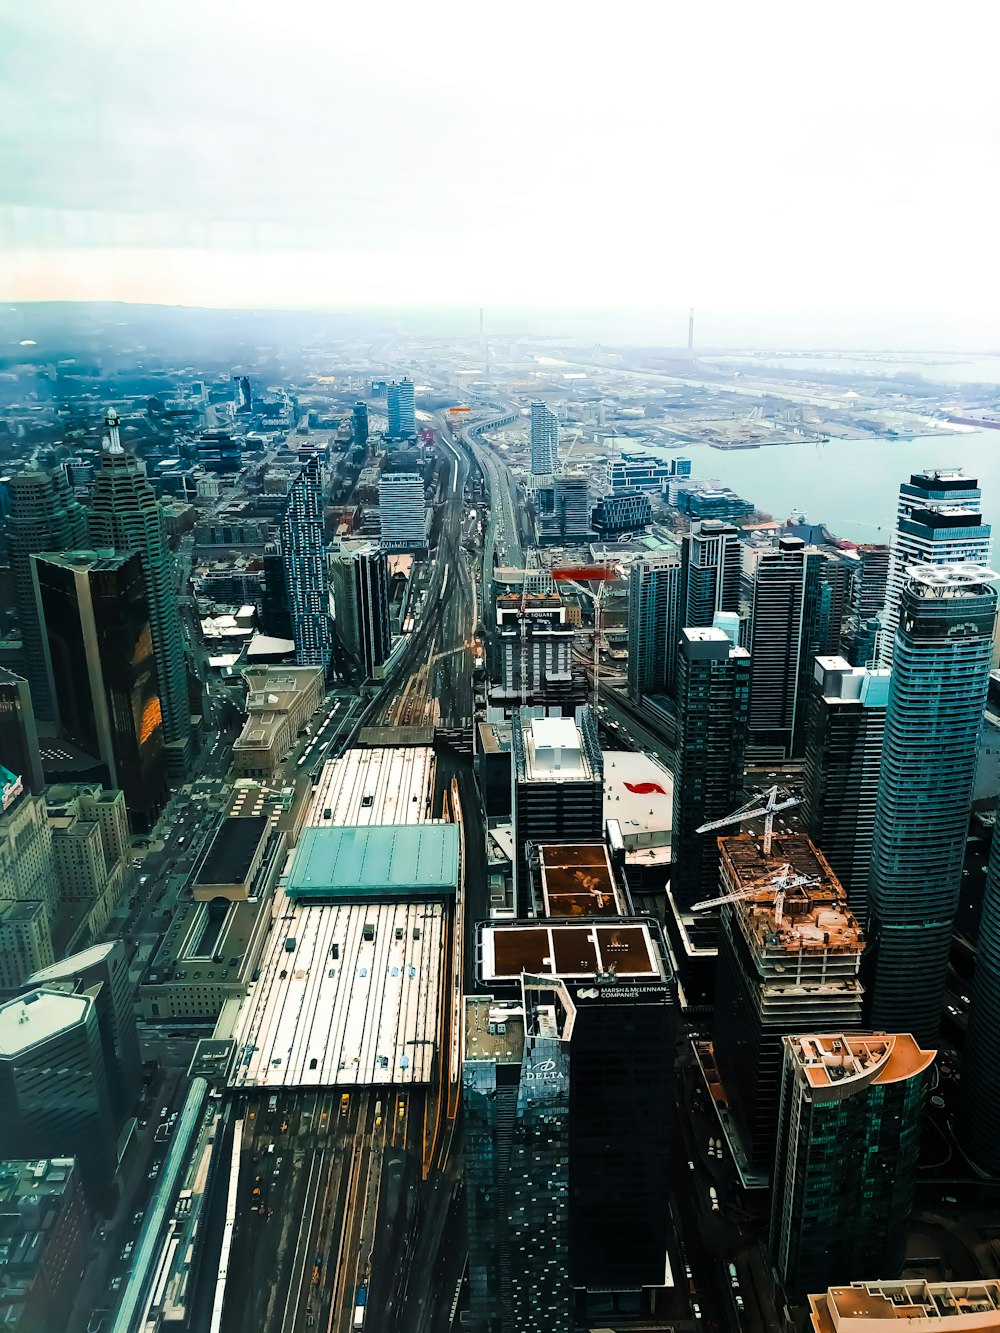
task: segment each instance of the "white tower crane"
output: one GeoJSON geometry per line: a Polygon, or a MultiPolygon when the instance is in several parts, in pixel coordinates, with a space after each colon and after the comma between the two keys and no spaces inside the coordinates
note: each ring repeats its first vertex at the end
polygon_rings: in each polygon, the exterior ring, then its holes
{"type": "Polygon", "coordinates": [[[802,885],[820,883],[818,876],[791,875],[792,866],[786,862],[779,870],[775,876],[758,882],[747,888],[709,900],[702,901],[692,905],[692,911],[698,911],[754,896],[763,890],[775,889],[774,907],[776,927],[780,928],[783,922],[783,912],[785,895],[788,890],[802,885]]]}
{"type": "Polygon", "coordinates": [[[766,802],[761,806],[760,798],[756,798],[727,817],[707,822],[696,829],[696,833],[703,833],[751,819],[763,816],[765,820],[765,828],[763,848],[765,856],[770,855],[773,832],[774,814],[802,802],[800,797],[789,797],[779,803],[779,789],[774,785],[765,792],[766,802]]]}

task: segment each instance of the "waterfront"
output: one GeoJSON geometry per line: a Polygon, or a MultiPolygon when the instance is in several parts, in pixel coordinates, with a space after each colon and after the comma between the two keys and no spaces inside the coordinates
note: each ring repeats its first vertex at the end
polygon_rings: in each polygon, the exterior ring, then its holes
{"type": "Polygon", "coordinates": [[[977,478],[983,491],[983,516],[996,528],[1000,523],[1000,431],[973,430],[961,433],[908,439],[874,437],[862,440],[832,440],[819,444],[789,444],[745,450],[719,450],[703,444],[683,446],[678,450],[650,449],[655,454],[669,458],[681,454],[692,459],[692,475],[700,479],[717,478],[781,521],[793,511],[801,511],[810,522],[824,522],[836,535],[854,541],[888,541],[894,526],[898,485],[912,472],[934,467],[956,467],[977,478]]]}

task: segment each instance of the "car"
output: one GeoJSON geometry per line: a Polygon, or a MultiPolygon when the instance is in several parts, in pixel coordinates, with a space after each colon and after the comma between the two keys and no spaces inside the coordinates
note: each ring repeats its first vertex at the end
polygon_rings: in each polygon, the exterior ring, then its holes
{"type": "Polygon", "coordinates": [[[709,1195],[711,1211],[718,1213],[720,1209],[717,1192],[714,1186],[711,1186],[709,1190],[709,1195]]]}
{"type": "Polygon", "coordinates": [[[695,1320],[701,1320],[703,1316],[699,1304],[696,1302],[691,1302],[691,1309],[692,1315],[695,1320]]]}
{"type": "Polygon", "coordinates": [[[735,1289],[739,1286],[738,1272],[734,1263],[730,1262],[728,1265],[728,1272],[731,1286],[735,1289]]]}
{"type": "Polygon", "coordinates": [[[745,1303],[741,1295],[738,1293],[734,1295],[734,1300],[737,1310],[741,1313],[745,1311],[745,1303]]]}
{"type": "Polygon", "coordinates": [[[349,1108],[349,1103],[350,1099],[348,1093],[343,1093],[340,1102],[340,1114],[342,1115],[346,1114],[349,1108]]]}
{"type": "Polygon", "coordinates": [[[688,1160],[687,1166],[691,1171],[695,1171],[695,1164],[693,1160],[688,1160]]]}
{"type": "Polygon", "coordinates": [[[128,1260],[132,1253],[134,1247],[133,1242],[129,1241],[123,1248],[121,1254],[121,1258],[123,1262],[128,1260]]]}
{"type": "Polygon", "coordinates": [[[122,1275],[116,1275],[111,1282],[111,1290],[116,1293],[120,1290],[123,1280],[122,1275]]]}
{"type": "Polygon", "coordinates": [[[406,1112],[406,1103],[401,1099],[398,1104],[398,1119],[404,1119],[406,1112]]]}
{"type": "Polygon", "coordinates": [[[137,1210],[133,1217],[133,1226],[139,1226],[143,1220],[144,1214],[142,1210],[137,1210]]]}

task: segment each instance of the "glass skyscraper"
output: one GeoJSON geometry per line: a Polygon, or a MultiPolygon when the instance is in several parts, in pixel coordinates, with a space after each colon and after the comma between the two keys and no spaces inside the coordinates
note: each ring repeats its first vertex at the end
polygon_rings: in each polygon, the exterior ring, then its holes
{"type": "Polygon", "coordinates": [[[875,820],[869,892],[869,938],[865,964],[870,1023],[887,1031],[910,1032],[922,1043],[933,1044],[938,1031],[953,927],[960,886],[976,768],[978,740],[986,697],[996,616],[996,593],[990,586],[991,572],[978,566],[945,564],[912,566],[902,594],[889,688],[875,820]]]}
{"type": "Polygon", "coordinates": [[[691,531],[684,537],[681,547],[681,560],[683,575],[683,626],[688,627],[711,627],[716,612],[739,612],[742,569],[742,555],[738,529],[733,525],[716,520],[703,520],[692,523],[691,531]]]}
{"type": "Polygon", "coordinates": [[[995,830],[979,929],[971,1003],[962,1064],[962,1099],[959,1124],[959,1140],[965,1152],[977,1166],[995,1176],[1000,1176],[1000,1133],[998,1129],[998,1108],[1000,1104],[1000,834],[995,830]]]}
{"type": "Polygon", "coordinates": [[[536,476],[549,476],[555,472],[558,466],[558,418],[547,405],[541,402],[531,403],[530,411],[531,433],[530,437],[531,473],[536,476]]]}
{"type": "Polygon", "coordinates": [[[673,686],[673,668],[676,661],[676,645],[680,638],[682,569],[679,557],[672,555],[656,555],[632,562],[629,572],[628,646],[628,677],[630,694],[635,701],[643,695],[662,692],[673,686]]]}
{"type": "Polygon", "coordinates": [[[291,484],[281,522],[281,539],[288,607],[295,646],[295,663],[301,666],[319,666],[325,671],[329,665],[331,646],[331,629],[328,602],[324,540],[323,481],[320,460],[314,457],[303,466],[291,484]]]}
{"type": "Polygon", "coordinates": [[[416,434],[414,387],[412,380],[405,376],[400,382],[393,381],[387,387],[386,396],[387,400],[388,434],[393,439],[412,439],[416,434]]]}

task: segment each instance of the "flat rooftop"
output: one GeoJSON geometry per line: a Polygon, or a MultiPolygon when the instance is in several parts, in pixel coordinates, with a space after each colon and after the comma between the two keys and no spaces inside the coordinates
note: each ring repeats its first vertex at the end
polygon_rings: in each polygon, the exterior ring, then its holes
{"type": "Polygon", "coordinates": [[[523,1055],[525,1031],[524,1012],[520,1004],[500,1004],[491,996],[466,996],[464,1008],[464,1034],[463,1055],[465,1060],[492,1061],[499,1063],[520,1063],[523,1055]]]}
{"type": "Polygon", "coordinates": [[[832,1287],[825,1293],[809,1296],[813,1333],[872,1333],[884,1321],[906,1321],[906,1328],[918,1328],[926,1333],[964,1333],[973,1330],[992,1333],[1000,1326],[1000,1281],[992,1279],[976,1282],[949,1282],[931,1283],[919,1279],[910,1281],[861,1282],[848,1286],[832,1287]]]}
{"type": "Polygon", "coordinates": [[[44,990],[33,990],[0,1006],[0,1057],[13,1058],[38,1044],[69,1030],[84,1020],[93,1001],[88,997],[44,990]]]}
{"type": "Polygon", "coordinates": [[[226,816],[219,826],[197,871],[194,883],[203,886],[240,884],[245,883],[261,844],[268,835],[271,821],[264,815],[226,816]]]}
{"type": "Polygon", "coordinates": [[[444,959],[445,908],[439,903],[297,904],[279,894],[275,924],[260,962],[259,975],[243,1002],[233,1032],[236,1054],[229,1085],[238,1088],[358,1086],[429,1082],[434,1068],[444,959]]]}
{"type": "Polygon", "coordinates": [[[309,828],[302,832],[289,873],[287,891],[290,899],[311,898],[358,900],[375,896],[390,897],[451,894],[457,889],[459,872],[459,826],[447,822],[416,825],[379,825],[309,828]]]}
{"type": "Polygon", "coordinates": [[[910,1034],[837,1034],[787,1037],[784,1042],[794,1056],[798,1070],[811,1087],[818,1089],[841,1088],[855,1080],[859,1087],[871,1083],[882,1084],[905,1080],[922,1073],[933,1061],[937,1052],[923,1050],[910,1034]]]}
{"type": "Polygon", "coordinates": [[[613,971],[618,977],[662,979],[661,967],[648,927],[643,923],[617,922],[613,924],[514,924],[507,926],[489,926],[482,929],[481,980],[485,983],[495,980],[515,981],[524,973],[543,977],[580,978],[613,971]]]}
{"type": "Polygon", "coordinates": [[[306,823],[316,827],[382,824],[420,824],[429,818],[436,769],[435,754],[431,745],[401,747],[383,745],[370,749],[351,748],[338,758],[324,764],[315,787],[306,823]]]}
{"type": "Polygon", "coordinates": [[[529,718],[522,722],[524,772],[527,779],[547,782],[556,781],[592,780],[598,775],[587,752],[582,733],[574,719],[562,717],[529,718]]]}
{"type": "Polygon", "coordinates": [[[637,865],[670,863],[671,843],[674,781],[671,772],[655,758],[642,752],[618,751],[604,751],[604,820],[614,819],[619,822],[628,862],[637,865]]]}
{"type": "Polygon", "coordinates": [[[538,849],[544,915],[550,918],[620,916],[625,912],[625,905],[619,892],[606,847],[602,843],[541,845],[538,849]]]}

